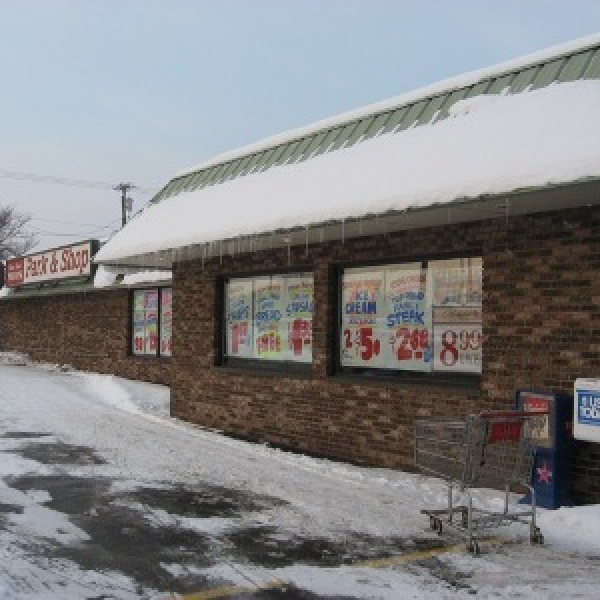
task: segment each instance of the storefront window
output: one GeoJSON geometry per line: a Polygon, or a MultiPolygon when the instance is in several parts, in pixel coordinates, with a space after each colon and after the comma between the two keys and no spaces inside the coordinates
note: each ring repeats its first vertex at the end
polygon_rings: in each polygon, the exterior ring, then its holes
{"type": "Polygon", "coordinates": [[[231,279],[225,282],[225,354],[227,358],[254,359],[265,361],[284,361],[309,364],[312,360],[312,328],[314,284],[312,274],[307,273],[291,274],[231,279]]]}
{"type": "Polygon", "coordinates": [[[341,282],[340,364],[342,368],[359,369],[374,369],[420,373],[445,373],[480,374],[482,350],[482,262],[480,258],[457,259],[352,268],[343,270],[341,282]]]}
{"type": "Polygon", "coordinates": [[[132,351],[133,355],[157,356],[172,356],[172,288],[153,288],[133,291],[132,330],[132,351]]]}

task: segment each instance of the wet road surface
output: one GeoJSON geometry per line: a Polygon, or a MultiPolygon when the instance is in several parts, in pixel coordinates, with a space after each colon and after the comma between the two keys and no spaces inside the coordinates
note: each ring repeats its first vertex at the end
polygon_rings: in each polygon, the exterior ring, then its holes
{"type": "MultiPolygon", "coordinates": [[[[189,485],[155,482],[130,489],[121,490],[117,479],[94,475],[93,466],[105,464],[105,460],[88,447],[70,445],[41,433],[16,431],[4,433],[1,438],[22,441],[11,452],[51,467],[92,467],[81,474],[54,471],[50,474],[31,474],[4,477],[7,486],[25,493],[44,493],[44,506],[68,516],[68,520],[89,536],[87,541],[70,544],[37,543],[27,550],[47,560],[68,559],[86,570],[121,573],[137,582],[140,597],[156,590],[203,598],[350,598],[350,596],[319,596],[283,583],[256,590],[250,577],[248,588],[232,587],[229,580],[199,573],[218,565],[237,565],[271,569],[294,565],[307,565],[328,568],[351,565],[443,548],[443,540],[426,536],[422,539],[368,536],[347,531],[342,540],[303,536],[268,524],[268,512],[286,503],[282,499],[198,482],[189,485]],[[211,596],[203,595],[203,590],[212,590],[211,596]]],[[[428,555],[414,561],[451,587],[468,588],[465,574],[449,570],[436,556],[428,555]]],[[[20,506],[0,503],[0,528],[4,527],[8,516],[23,510],[20,506]]]]}

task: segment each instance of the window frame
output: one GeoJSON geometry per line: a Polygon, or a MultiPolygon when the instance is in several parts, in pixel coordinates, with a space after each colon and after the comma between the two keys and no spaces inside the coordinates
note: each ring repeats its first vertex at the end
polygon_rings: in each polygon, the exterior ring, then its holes
{"type": "MultiPolygon", "coordinates": [[[[165,360],[171,359],[173,355],[171,349],[171,354],[163,354],[161,350],[162,332],[162,291],[166,289],[171,289],[171,303],[173,296],[173,286],[172,285],[152,285],[141,287],[137,287],[129,289],[129,321],[128,344],[128,355],[135,358],[144,359],[152,359],[159,358],[165,360]],[[157,348],[155,353],[135,353],[133,347],[135,327],[134,326],[135,296],[136,292],[146,292],[149,291],[157,291],[157,348]]],[[[171,327],[171,340],[173,332],[171,327]]]]}
{"type": "MultiPolygon", "coordinates": [[[[331,300],[333,311],[333,331],[331,347],[332,357],[332,374],[337,377],[348,378],[364,381],[378,381],[384,383],[390,383],[444,386],[452,388],[458,387],[476,390],[480,389],[483,373],[483,364],[481,373],[475,373],[439,371],[416,371],[358,366],[352,366],[342,365],[341,348],[341,337],[343,325],[343,280],[344,274],[347,270],[359,268],[377,267],[384,269],[391,265],[400,265],[420,262],[421,268],[428,268],[429,263],[443,260],[483,258],[481,251],[471,251],[442,254],[433,254],[414,256],[398,256],[381,260],[355,261],[341,263],[334,266],[334,283],[331,300]]],[[[483,315],[483,298],[482,300],[482,317],[483,315]]]]}
{"type": "Polygon", "coordinates": [[[310,265],[300,265],[292,267],[272,270],[264,270],[236,273],[221,274],[217,279],[216,294],[215,341],[216,341],[215,362],[216,367],[239,369],[245,371],[254,371],[258,373],[292,375],[296,374],[304,376],[311,375],[314,361],[314,332],[311,326],[311,360],[306,362],[286,360],[264,359],[249,357],[235,357],[227,354],[227,336],[228,332],[226,311],[227,301],[226,297],[227,285],[231,280],[247,279],[251,281],[271,277],[283,277],[291,275],[310,275],[313,280],[313,306],[312,321],[314,325],[314,267],[310,265]]]}

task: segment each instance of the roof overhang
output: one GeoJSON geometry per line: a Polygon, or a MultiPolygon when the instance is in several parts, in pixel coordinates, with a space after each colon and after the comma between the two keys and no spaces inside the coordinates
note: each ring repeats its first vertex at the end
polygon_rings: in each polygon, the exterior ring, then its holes
{"type": "Polygon", "coordinates": [[[176,263],[191,260],[207,261],[216,258],[266,250],[299,247],[331,242],[338,242],[361,237],[383,235],[400,231],[436,227],[494,219],[510,219],[524,215],[600,205],[600,177],[558,185],[525,189],[501,194],[459,199],[453,202],[379,214],[371,214],[358,218],[334,220],[290,229],[281,229],[248,236],[241,236],[205,243],[195,244],[143,254],[132,255],[116,261],[100,261],[104,265],[168,269],[176,263]]]}

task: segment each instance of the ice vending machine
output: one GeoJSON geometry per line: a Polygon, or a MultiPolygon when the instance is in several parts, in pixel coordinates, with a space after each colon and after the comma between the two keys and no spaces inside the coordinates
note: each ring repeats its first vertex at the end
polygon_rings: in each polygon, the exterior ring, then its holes
{"type": "MultiPolygon", "coordinates": [[[[515,403],[517,410],[536,412],[546,412],[543,426],[536,430],[534,441],[536,451],[532,467],[531,484],[535,491],[537,505],[544,508],[554,509],[572,504],[569,491],[570,481],[570,466],[573,443],[572,439],[573,401],[569,394],[549,392],[527,389],[518,389],[516,393],[515,403]]],[[[526,497],[523,502],[531,502],[530,498],[526,497]]]]}

